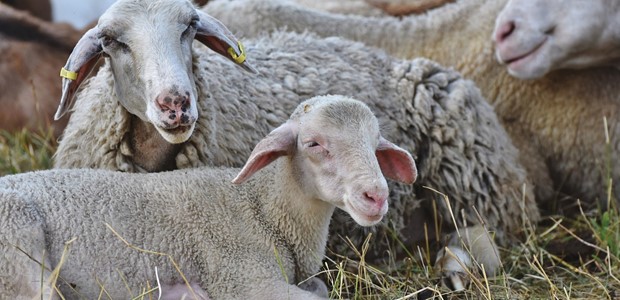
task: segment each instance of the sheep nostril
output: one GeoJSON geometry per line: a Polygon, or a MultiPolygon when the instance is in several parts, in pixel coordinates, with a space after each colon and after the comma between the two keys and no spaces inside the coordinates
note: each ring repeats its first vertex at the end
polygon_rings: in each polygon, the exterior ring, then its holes
{"type": "Polygon", "coordinates": [[[385,197],[383,197],[375,193],[365,192],[364,193],[364,199],[368,202],[375,204],[379,206],[384,205],[382,204],[386,201],[385,197]]]}
{"type": "Polygon", "coordinates": [[[498,29],[495,38],[496,42],[501,42],[507,39],[514,31],[516,27],[514,21],[510,21],[503,23],[498,29]]]}

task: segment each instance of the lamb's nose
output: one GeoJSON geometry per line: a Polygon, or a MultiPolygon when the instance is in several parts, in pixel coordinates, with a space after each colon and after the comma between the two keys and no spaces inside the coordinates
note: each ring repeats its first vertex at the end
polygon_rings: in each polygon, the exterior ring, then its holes
{"type": "Polygon", "coordinates": [[[381,208],[387,200],[387,195],[383,195],[383,193],[375,192],[364,192],[363,194],[366,201],[371,203],[378,208],[381,208]]]}
{"type": "Polygon", "coordinates": [[[495,37],[494,38],[497,43],[500,43],[507,39],[514,31],[516,27],[514,21],[507,21],[509,22],[505,22],[500,26],[498,27],[495,33],[495,37]]]}

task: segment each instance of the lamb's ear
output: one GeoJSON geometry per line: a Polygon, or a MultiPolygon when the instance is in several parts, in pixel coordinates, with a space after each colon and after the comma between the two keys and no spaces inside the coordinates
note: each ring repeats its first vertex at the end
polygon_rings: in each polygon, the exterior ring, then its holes
{"type": "Polygon", "coordinates": [[[239,184],[244,182],[252,176],[256,172],[268,165],[279,157],[287,155],[293,151],[294,151],[296,140],[295,125],[289,121],[275,129],[258,143],[250,155],[245,165],[237,176],[233,179],[232,183],[239,184]]]}
{"type": "Polygon", "coordinates": [[[196,10],[200,19],[197,25],[197,31],[195,39],[199,41],[217,53],[225,57],[234,62],[245,70],[255,74],[259,72],[246,62],[246,53],[242,45],[232,33],[218,20],[199,10],[196,10]]]}
{"type": "Polygon", "coordinates": [[[376,150],[376,156],[383,174],[387,178],[400,182],[408,184],[415,182],[417,175],[417,170],[414,159],[412,157],[409,152],[395,145],[381,136],[380,142],[376,150]]]}
{"type": "Polygon", "coordinates": [[[98,27],[94,27],[86,32],[78,42],[69,57],[65,65],[60,72],[62,79],[62,94],[59,106],[54,117],[55,121],[59,119],[67,112],[71,105],[76,92],[81,84],[88,76],[103,53],[101,44],[98,37],[99,33],[98,27]]]}

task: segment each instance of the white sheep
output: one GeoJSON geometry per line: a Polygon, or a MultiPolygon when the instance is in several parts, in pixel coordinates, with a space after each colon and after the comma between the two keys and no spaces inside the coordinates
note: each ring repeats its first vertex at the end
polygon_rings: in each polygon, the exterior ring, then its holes
{"type": "MultiPolygon", "coordinates": [[[[620,91],[620,71],[613,67],[555,71],[538,80],[525,81],[514,78],[494,58],[494,44],[491,38],[496,18],[507,1],[462,0],[439,7],[419,16],[375,18],[324,13],[304,8],[287,1],[234,0],[230,1],[211,1],[204,10],[228,25],[229,29],[242,36],[262,35],[269,31],[284,27],[291,31],[311,31],[321,36],[340,36],[381,48],[393,55],[402,58],[427,57],[447,66],[454,66],[465,78],[472,79],[481,90],[484,97],[491,103],[520,153],[520,159],[534,185],[538,202],[547,209],[560,209],[571,210],[575,202],[559,203],[560,199],[582,198],[582,203],[593,205],[598,201],[606,201],[608,176],[615,182],[620,182],[620,164],[608,163],[620,160],[620,108],[617,104],[620,91]],[[611,149],[607,150],[604,116],[607,120],[611,149]]],[[[588,34],[600,37],[603,28],[587,25],[606,19],[604,15],[597,18],[568,19],[558,23],[554,31],[558,36],[550,39],[573,39],[569,29],[562,28],[563,24],[571,23],[591,28],[588,34]]],[[[603,43],[573,45],[581,50],[580,57],[586,57],[587,53],[601,53],[603,43]]],[[[620,199],[620,189],[613,189],[613,198],[620,199]]],[[[601,35],[602,38],[613,39],[613,35],[601,35]]],[[[551,60],[559,66],[562,62],[551,60]]],[[[619,20],[613,17],[610,22],[619,20]]],[[[553,47],[554,51],[563,52],[553,47]]]]}
{"type": "Polygon", "coordinates": [[[552,0],[510,0],[497,16],[493,37],[496,44],[496,55],[498,60],[506,65],[509,73],[517,78],[528,79],[539,78],[556,69],[578,69],[596,66],[614,66],[620,69],[620,2],[613,0],[552,0]]]}
{"type": "MultiPolygon", "coordinates": [[[[448,205],[439,195],[422,186],[430,186],[450,196],[450,204],[459,217],[459,225],[479,225],[478,210],[489,227],[496,230],[500,241],[505,241],[521,227],[521,216],[525,214],[536,220],[538,216],[530,185],[521,166],[516,162],[517,154],[491,108],[471,82],[463,79],[455,72],[425,59],[409,61],[396,59],[364,45],[338,38],[319,39],[309,34],[278,33],[271,36],[246,42],[248,62],[261,72],[259,76],[250,76],[200,46],[194,47],[192,57],[184,56],[182,66],[192,63],[193,74],[185,75],[195,80],[198,115],[195,130],[187,142],[175,145],[166,142],[147,119],[139,117],[153,99],[114,88],[117,81],[127,78],[136,78],[134,85],[127,90],[144,90],[145,74],[135,74],[130,62],[116,61],[118,54],[112,50],[108,60],[94,78],[88,80],[76,99],[75,110],[54,157],[56,168],[101,168],[131,172],[207,166],[241,166],[253,144],[288,116],[285,112],[294,109],[303,99],[322,94],[344,94],[366,102],[390,130],[385,134],[414,153],[420,164],[421,174],[419,187],[392,186],[394,208],[376,229],[375,246],[368,251],[368,261],[390,262],[387,251],[398,257],[406,252],[402,247],[388,244],[394,231],[406,246],[424,241],[423,223],[427,223],[432,233],[437,223],[447,232],[454,228],[448,205]],[[437,201],[441,221],[434,222],[431,201],[437,201]],[[467,220],[460,220],[462,210],[467,220]],[[130,74],[118,74],[127,69],[130,74]]],[[[153,57],[158,54],[148,53],[160,48],[138,44],[150,40],[149,34],[157,34],[159,44],[179,42],[175,27],[158,28],[159,32],[143,26],[139,32],[132,29],[131,24],[149,16],[133,11],[131,20],[124,20],[123,40],[127,51],[138,57],[153,57]],[[133,34],[141,35],[134,42],[133,34]]],[[[361,245],[367,233],[349,225],[348,219],[338,215],[334,224],[329,246],[341,254],[354,255],[339,236],[350,236],[357,247],[361,245]]],[[[123,5],[135,1],[119,1],[113,14],[106,14],[98,26],[104,28],[113,22],[123,5]]],[[[113,38],[91,39],[88,34],[85,42],[80,42],[69,61],[81,56],[87,42],[95,44],[113,38]]],[[[498,264],[496,256],[495,261],[485,262],[492,274],[498,264]]],[[[168,7],[181,2],[167,0],[168,7]]],[[[175,21],[175,15],[166,14],[175,21]]],[[[189,72],[184,66],[181,71],[189,72]]]]}
{"type": "Polygon", "coordinates": [[[300,104],[287,122],[275,129],[256,145],[243,169],[205,168],[181,170],[163,173],[137,174],[87,169],[42,171],[3,177],[0,181],[0,248],[3,258],[0,263],[0,294],[11,299],[31,299],[40,293],[42,272],[60,268],[57,285],[64,297],[94,299],[103,294],[112,299],[128,299],[148,285],[170,287],[171,291],[159,291],[168,294],[178,294],[177,289],[192,286],[196,293],[219,299],[316,299],[322,298],[294,285],[318,273],[323,258],[331,215],[336,207],[346,211],[361,226],[371,226],[380,221],[388,209],[389,190],[385,177],[407,184],[413,183],[418,173],[411,154],[381,137],[377,120],[368,107],[359,101],[339,96],[324,96],[310,99],[300,104]],[[147,251],[128,247],[121,238],[129,243],[147,251]],[[67,257],[62,250],[70,240],[67,257]],[[171,262],[177,262],[178,272],[171,262]]]}

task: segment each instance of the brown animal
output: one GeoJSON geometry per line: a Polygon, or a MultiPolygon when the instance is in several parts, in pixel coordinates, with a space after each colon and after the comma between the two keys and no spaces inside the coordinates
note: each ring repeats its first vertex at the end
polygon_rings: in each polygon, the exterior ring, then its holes
{"type": "Polygon", "coordinates": [[[20,10],[26,11],[38,18],[47,21],[51,21],[52,15],[52,9],[50,0],[2,0],[0,2],[8,5],[20,10]]]}
{"type": "Polygon", "coordinates": [[[0,106],[4,109],[0,110],[0,129],[14,131],[24,128],[32,130],[46,129],[51,126],[55,136],[59,136],[66,124],[68,118],[58,121],[53,121],[53,116],[61,95],[61,79],[58,73],[75,44],[81,36],[81,32],[66,24],[56,24],[41,20],[32,16],[28,13],[21,11],[0,3],[0,68],[0,106]]]}

